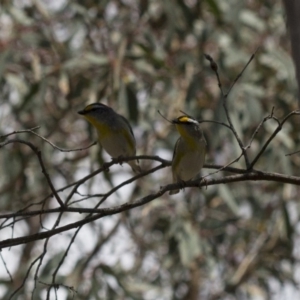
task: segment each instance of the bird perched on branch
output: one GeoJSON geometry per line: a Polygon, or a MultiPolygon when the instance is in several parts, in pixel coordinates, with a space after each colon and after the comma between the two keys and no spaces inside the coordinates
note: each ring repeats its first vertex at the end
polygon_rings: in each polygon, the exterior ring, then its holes
{"type": "MultiPolygon", "coordinates": [[[[95,103],[87,106],[82,110],[77,113],[83,115],[87,121],[93,125],[97,131],[98,136],[98,140],[101,145],[110,156],[115,159],[136,155],[136,143],[134,135],[131,127],[127,119],[121,115],[117,113],[110,107],[106,105],[99,103],[95,103]]],[[[133,171],[137,173],[141,172],[141,169],[135,160],[126,162],[131,166],[133,171]]]]}
{"type": "MultiPolygon", "coordinates": [[[[176,125],[177,131],[179,132],[180,136],[175,145],[172,162],[173,183],[181,182],[183,183],[192,179],[199,173],[202,168],[204,164],[207,144],[200,126],[199,122],[187,115],[184,115],[172,120],[172,123],[176,125]]],[[[178,193],[179,189],[177,190],[171,190],[169,193],[170,195],[178,193]]]]}

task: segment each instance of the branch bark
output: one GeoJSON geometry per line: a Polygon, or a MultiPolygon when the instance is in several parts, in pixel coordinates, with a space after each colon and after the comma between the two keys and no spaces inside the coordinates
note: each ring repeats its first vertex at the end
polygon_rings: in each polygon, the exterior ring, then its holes
{"type": "MultiPolygon", "coordinates": [[[[142,198],[133,203],[126,203],[122,205],[109,208],[104,208],[100,210],[101,212],[97,214],[76,222],[63,226],[44,232],[37,233],[32,235],[9,239],[4,240],[0,242],[0,249],[10,247],[48,238],[59,233],[67,231],[102,218],[106,216],[112,215],[144,205],[160,197],[170,190],[182,188],[181,183],[174,184],[170,184],[163,187],[158,191],[142,198]]],[[[272,173],[257,171],[253,171],[243,174],[233,175],[215,179],[214,178],[205,180],[194,180],[186,183],[185,187],[204,187],[212,185],[223,184],[246,181],[270,181],[284,183],[288,183],[300,186],[300,177],[292,176],[276,173],[272,173]]]]}

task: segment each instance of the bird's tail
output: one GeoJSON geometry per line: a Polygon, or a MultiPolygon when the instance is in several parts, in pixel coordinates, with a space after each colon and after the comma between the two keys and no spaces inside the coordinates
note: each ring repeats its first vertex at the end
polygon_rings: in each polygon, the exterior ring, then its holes
{"type": "Polygon", "coordinates": [[[169,191],[169,195],[171,195],[179,193],[180,190],[178,188],[177,190],[173,190],[169,191]]]}
{"type": "MultiPolygon", "coordinates": [[[[172,170],[173,179],[173,183],[175,183],[179,181],[179,180],[176,175],[176,173],[172,170]]],[[[180,190],[178,189],[174,190],[169,191],[169,195],[171,195],[179,193],[180,190]]]]}

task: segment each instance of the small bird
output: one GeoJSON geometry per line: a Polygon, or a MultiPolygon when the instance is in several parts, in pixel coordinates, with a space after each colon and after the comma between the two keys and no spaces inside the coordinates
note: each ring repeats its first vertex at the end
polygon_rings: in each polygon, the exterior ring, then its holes
{"type": "MultiPolygon", "coordinates": [[[[98,136],[98,140],[101,145],[110,156],[115,159],[125,157],[132,156],[136,156],[136,143],[134,135],[131,127],[127,119],[121,115],[117,113],[110,107],[106,105],[99,103],[94,103],[87,106],[82,110],[77,113],[83,115],[89,123],[93,125],[97,131],[98,136]]],[[[141,169],[135,160],[126,162],[131,166],[132,170],[136,173],[140,173],[141,169]]]]}
{"type": "MultiPolygon", "coordinates": [[[[202,168],[204,164],[207,144],[200,126],[199,122],[187,115],[183,115],[171,121],[175,124],[180,136],[175,145],[172,162],[173,183],[182,182],[182,183],[188,181],[192,179],[199,173],[202,168]]],[[[179,189],[177,190],[172,190],[168,193],[171,195],[179,193],[179,189]]]]}

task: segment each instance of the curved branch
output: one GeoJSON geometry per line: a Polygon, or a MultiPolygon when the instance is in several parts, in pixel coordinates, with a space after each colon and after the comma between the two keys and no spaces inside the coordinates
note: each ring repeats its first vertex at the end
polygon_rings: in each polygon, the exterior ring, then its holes
{"type": "MultiPolygon", "coordinates": [[[[103,210],[96,208],[83,208],[73,207],[67,206],[69,207],[59,208],[48,209],[36,210],[27,211],[23,209],[16,212],[4,214],[0,214],[0,219],[6,219],[23,216],[23,217],[27,217],[45,214],[52,213],[68,212],[69,213],[98,213],[103,210]]],[[[220,171],[224,171],[233,173],[238,174],[244,174],[248,172],[248,170],[231,167],[225,167],[221,165],[208,164],[204,164],[204,168],[211,169],[215,169],[219,172],[220,171]]],[[[123,182],[105,194],[100,195],[104,197],[108,197],[111,194],[116,190],[125,185],[132,182],[138,178],[135,176],[123,182]]],[[[146,175],[150,174],[163,167],[162,163],[161,165],[149,170],[144,173],[137,175],[139,178],[146,175]]],[[[168,161],[167,166],[171,163],[168,161]]],[[[58,192],[62,190],[62,189],[56,191],[58,192]]],[[[101,169],[96,170],[97,172],[101,169]]],[[[136,156],[139,158],[141,156],[136,156]]],[[[46,196],[49,197],[51,196],[46,196]]]]}
{"type": "MultiPolygon", "coordinates": [[[[271,114],[270,114],[264,118],[263,119],[259,124],[253,134],[247,147],[246,147],[247,149],[251,147],[253,141],[256,135],[258,134],[259,130],[265,122],[271,119],[274,119],[274,117],[273,116],[275,107],[273,105],[272,109],[271,114]]],[[[275,119],[275,120],[279,121],[276,118],[275,119]]]]}
{"type": "Polygon", "coordinates": [[[265,151],[268,146],[278,133],[281,131],[282,127],[284,124],[291,116],[296,115],[300,115],[300,111],[296,110],[297,111],[293,111],[286,116],[284,118],[280,123],[276,118],[272,117],[274,120],[275,118],[278,123],[278,125],[277,127],[269,138],[263,146],[259,152],[253,160],[250,165],[250,169],[253,168],[253,167],[261,156],[265,151]]]}
{"type": "Polygon", "coordinates": [[[19,130],[11,132],[7,134],[3,135],[0,136],[0,140],[2,138],[5,138],[11,135],[21,133],[31,133],[32,131],[40,128],[40,126],[37,126],[35,127],[23,130],[19,130]]]}
{"type": "Polygon", "coordinates": [[[18,139],[12,139],[0,144],[0,148],[4,147],[6,145],[13,143],[21,143],[26,145],[31,148],[38,158],[40,166],[41,166],[42,172],[44,175],[52,192],[60,206],[60,207],[64,207],[65,206],[63,202],[56,191],[48,173],[47,173],[42,157],[41,151],[31,143],[30,142],[18,139]]]}
{"type": "Polygon", "coordinates": [[[89,179],[93,177],[97,174],[109,169],[112,165],[117,164],[122,164],[123,162],[127,162],[133,160],[141,159],[152,160],[160,161],[162,163],[160,166],[147,171],[144,171],[141,173],[128,180],[119,186],[114,188],[113,190],[117,190],[120,187],[127,184],[132,182],[153,172],[157,170],[157,168],[160,169],[169,165],[171,165],[171,161],[165,160],[157,156],[153,156],[141,155],[140,156],[124,157],[125,158],[112,159],[112,161],[104,164],[101,168],[95,171],[81,179],[76,182],[76,184],[72,184],[72,186],[74,185],[73,189],[72,190],[69,194],[66,200],[66,204],[68,203],[74,194],[77,190],[79,186],[89,179]]]}
{"type": "Polygon", "coordinates": [[[246,150],[234,126],[231,119],[227,105],[227,99],[233,87],[242,75],[248,66],[254,58],[258,49],[258,47],[254,53],[253,53],[248,61],[242,70],[237,76],[231,85],[226,95],[223,91],[222,85],[218,71],[218,67],[217,65],[210,55],[205,54],[205,57],[210,63],[211,68],[214,72],[217,78],[218,85],[220,89],[222,98],[223,100],[223,106],[229,126],[229,127],[233,133],[242,151],[245,161],[247,169],[251,169],[251,167],[248,156],[246,150]]]}
{"type": "MultiPolygon", "coordinates": [[[[161,188],[159,191],[148,195],[140,199],[133,203],[127,203],[114,207],[101,209],[97,214],[81,220],[67,225],[56,228],[51,230],[17,238],[7,239],[0,242],[0,249],[28,243],[34,241],[48,238],[52,236],[78,227],[109,215],[113,215],[125,211],[144,205],[160,197],[170,190],[182,188],[181,183],[174,184],[170,184],[161,188]]],[[[253,171],[243,174],[233,175],[214,179],[214,178],[201,181],[197,180],[186,182],[185,187],[204,187],[212,185],[223,184],[245,181],[270,181],[300,185],[300,177],[283,175],[278,173],[272,173],[257,171],[253,171]]]]}
{"type": "Polygon", "coordinates": [[[50,141],[44,137],[31,130],[29,132],[33,134],[49,144],[55,149],[59,150],[61,152],[72,152],[85,150],[97,144],[97,141],[95,141],[91,144],[87,146],[82,148],[68,149],[64,149],[57,146],[50,141]]]}
{"type": "Polygon", "coordinates": [[[242,75],[248,66],[254,58],[259,48],[259,46],[251,56],[250,58],[242,70],[237,76],[231,85],[228,91],[225,95],[225,97],[229,97],[228,96],[231,91],[233,87],[242,75]]]}
{"type": "Polygon", "coordinates": [[[228,125],[226,123],[212,120],[196,120],[200,123],[212,123],[224,126],[231,130],[232,132],[232,128],[228,125]]]}

